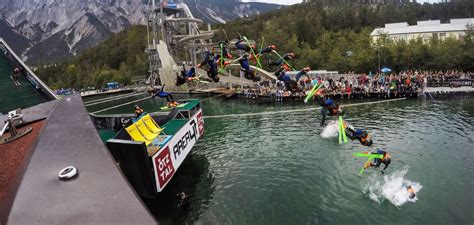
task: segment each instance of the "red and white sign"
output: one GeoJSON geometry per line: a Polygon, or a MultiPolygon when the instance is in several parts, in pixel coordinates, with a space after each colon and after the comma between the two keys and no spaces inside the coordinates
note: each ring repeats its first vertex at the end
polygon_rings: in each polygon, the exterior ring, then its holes
{"type": "Polygon", "coordinates": [[[159,186],[163,186],[167,184],[175,172],[171,159],[169,148],[168,145],[161,150],[153,160],[155,169],[155,173],[157,174],[158,182],[159,186]]]}
{"type": "Polygon", "coordinates": [[[172,139],[156,154],[152,158],[155,174],[155,178],[157,186],[157,191],[161,192],[184,160],[204,131],[204,122],[202,116],[202,110],[199,110],[177,133],[173,135],[172,139]]]}
{"type": "Polygon", "coordinates": [[[198,127],[199,131],[199,135],[202,136],[204,132],[204,123],[202,115],[202,111],[199,111],[197,114],[198,127]]]}

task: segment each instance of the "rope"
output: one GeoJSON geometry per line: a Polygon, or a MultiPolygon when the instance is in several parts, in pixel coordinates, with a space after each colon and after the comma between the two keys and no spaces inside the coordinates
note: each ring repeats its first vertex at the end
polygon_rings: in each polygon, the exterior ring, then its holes
{"type": "Polygon", "coordinates": [[[111,96],[104,98],[97,99],[88,101],[84,101],[84,103],[88,104],[109,99],[114,98],[125,96],[127,96],[131,95],[136,94],[136,92],[132,92],[130,93],[126,93],[122,95],[111,96]]]}
{"type": "Polygon", "coordinates": [[[130,97],[137,96],[145,93],[143,92],[139,92],[141,93],[134,93],[123,95],[118,96],[114,96],[107,98],[97,100],[93,100],[88,102],[85,102],[85,106],[89,106],[99,104],[106,102],[120,99],[130,97]]]}
{"type": "MultiPolygon", "coordinates": [[[[252,113],[232,114],[222,115],[206,116],[202,117],[206,119],[215,118],[222,118],[243,117],[252,116],[263,115],[280,114],[284,113],[303,112],[304,112],[321,109],[321,107],[315,107],[311,108],[301,109],[288,110],[274,111],[266,112],[252,113]]],[[[343,105],[340,106],[342,107],[347,107],[363,105],[376,104],[380,103],[396,101],[404,100],[407,98],[396,98],[398,99],[383,100],[371,102],[358,103],[343,105]]]]}
{"type": "Polygon", "coordinates": [[[94,114],[110,110],[111,109],[117,108],[123,106],[128,105],[132,103],[138,102],[152,97],[153,96],[150,96],[143,98],[128,102],[118,105],[110,107],[100,110],[99,110],[91,113],[94,114]]]}
{"type": "Polygon", "coordinates": [[[229,93],[223,93],[221,94],[220,94],[210,97],[200,100],[201,102],[211,99],[222,96],[227,94],[229,93]]]}

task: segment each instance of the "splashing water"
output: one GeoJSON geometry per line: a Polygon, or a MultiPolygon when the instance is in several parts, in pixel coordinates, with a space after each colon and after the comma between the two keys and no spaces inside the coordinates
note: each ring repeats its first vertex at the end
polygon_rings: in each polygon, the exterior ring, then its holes
{"type": "Polygon", "coordinates": [[[321,133],[321,137],[326,138],[333,138],[338,136],[338,129],[339,131],[338,121],[330,121],[326,127],[325,127],[321,133]]]}
{"type": "Polygon", "coordinates": [[[411,181],[403,178],[408,171],[408,167],[405,166],[402,170],[394,172],[392,175],[383,176],[383,180],[381,180],[379,175],[375,174],[369,176],[367,182],[363,187],[363,192],[366,196],[380,204],[386,199],[394,205],[399,208],[403,205],[408,201],[412,202],[416,202],[418,200],[417,196],[410,200],[407,188],[409,186],[411,186],[417,194],[423,187],[420,183],[411,181]]]}

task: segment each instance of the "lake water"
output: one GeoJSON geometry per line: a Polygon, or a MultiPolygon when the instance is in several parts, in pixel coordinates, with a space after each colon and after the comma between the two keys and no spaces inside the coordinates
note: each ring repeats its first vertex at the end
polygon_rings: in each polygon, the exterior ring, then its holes
{"type": "MultiPolygon", "coordinates": [[[[413,99],[393,102],[347,107],[348,115],[344,118],[357,128],[367,129],[373,136],[374,146],[369,148],[350,140],[348,144],[339,145],[336,138],[322,138],[319,111],[295,111],[279,113],[205,119],[205,134],[157,201],[144,200],[162,224],[470,224],[474,223],[474,128],[474,100],[450,100],[435,102],[413,99]],[[383,176],[379,169],[369,168],[362,176],[358,176],[359,170],[367,159],[351,156],[355,152],[376,151],[376,147],[392,153],[392,162],[383,176]],[[417,201],[396,206],[387,199],[393,196],[403,182],[417,184],[417,201]],[[182,190],[191,195],[188,209],[177,208],[176,194],[182,190]]],[[[204,116],[254,112],[272,112],[284,110],[304,109],[317,106],[300,103],[286,103],[274,104],[218,98],[203,100],[204,116]]],[[[141,105],[145,108],[163,104],[154,102],[158,100],[147,100],[141,105]]]]}

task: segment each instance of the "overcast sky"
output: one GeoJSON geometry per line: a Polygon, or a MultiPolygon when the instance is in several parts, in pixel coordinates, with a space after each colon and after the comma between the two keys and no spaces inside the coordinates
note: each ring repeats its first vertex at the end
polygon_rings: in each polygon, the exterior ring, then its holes
{"type": "MultiPolygon", "coordinates": [[[[279,4],[284,5],[289,5],[293,4],[300,3],[303,1],[301,0],[242,0],[242,2],[263,2],[279,4]]],[[[418,3],[422,3],[427,2],[432,3],[440,1],[438,0],[417,0],[418,3]]]]}

